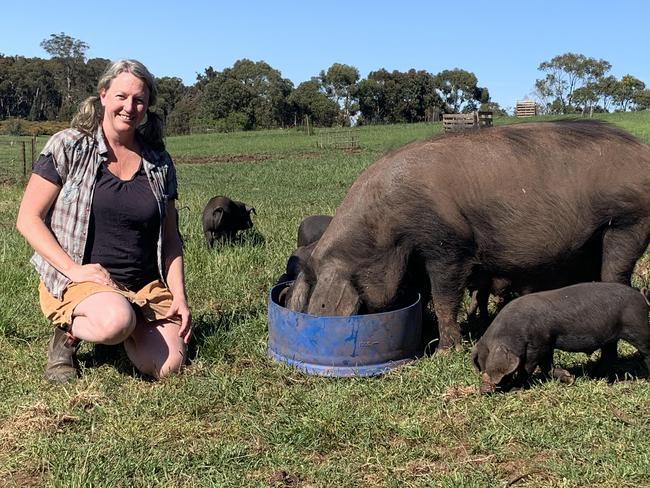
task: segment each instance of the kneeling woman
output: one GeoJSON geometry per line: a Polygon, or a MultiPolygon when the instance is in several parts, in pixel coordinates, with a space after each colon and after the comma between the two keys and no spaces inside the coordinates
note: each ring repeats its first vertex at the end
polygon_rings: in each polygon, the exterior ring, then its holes
{"type": "Polygon", "coordinates": [[[110,66],[98,82],[98,97],[89,97],[72,120],[72,127],[52,136],[36,161],[19,209],[17,227],[35,251],[32,261],[41,279],[39,290],[41,309],[56,328],[49,345],[45,376],[49,381],[62,382],[75,377],[74,353],[80,340],[109,345],[123,343],[129,358],[141,373],[158,378],[179,370],[185,361],[186,345],[191,333],[191,317],[185,292],[182,244],[178,231],[175,204],[177,190],[174,166],[163,145],[161,121],[147,109],[157,100],[154,78],[142,64],[133,60],[119,60],[110,66]]]}

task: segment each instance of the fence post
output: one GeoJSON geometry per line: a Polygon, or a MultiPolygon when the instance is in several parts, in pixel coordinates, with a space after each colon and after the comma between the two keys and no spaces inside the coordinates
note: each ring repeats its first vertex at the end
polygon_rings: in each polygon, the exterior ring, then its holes
{"type": "Polygon", "coordinates": [[[36,140],[36,136],[33,136],[31,139],[31,161],[32,165],[33,165],[35,158],[35,152],[36,140]]]}
{"type": "Polygon", "coordinates": [[[22,142],[22,149],[23,169],[23,177],[26,177],[27,172],[26,171],[26,144],[24,140],[22,142]]]}

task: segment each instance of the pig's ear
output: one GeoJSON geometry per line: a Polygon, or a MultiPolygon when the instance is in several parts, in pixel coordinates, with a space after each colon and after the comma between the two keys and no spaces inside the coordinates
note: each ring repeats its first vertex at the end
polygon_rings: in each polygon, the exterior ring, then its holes
{"type": "Polygon", "coordinates": [[[520,362],[520,358],[504,345],[500,343],[494,350],[490,350],[486,366],[486,371],[490,378],[490,380],[495,386],[502,382],[503,378],[514,373],[519,368],[520,362]]]}
{"type": "Polygon", "coordinates": [[[361,304],[361,300],[359,294],[350,281],[337,267],[329,267],[318,274],[318,278],[313,290],[309,303],[307,313],[315,315],[323,315],[346,316],[357,314],[361,304]]]}
{"type": "Polygon", "coordinates": [[[306,311],[307,306],[310,294],[311,287],[306,278],[304,272],[299,273],[294,282],[287,290],[286,297],[286,307],[291,310],[299,312],[303,312],[306,311]]]}
{"type": "Polygon", "coordinates": [[[217,229],[220,224],[223,216],[224,211],[223,207],[219,206],[214,209],[212,213],[213,219],[213,229],[217,229]]]}
{"type": "Polygon", "coordinates": [[[472,351],[472,362],[474,367],[477,372],[481,372],[482,370],[480,362],[480,349],[483,349],[483,345],[481,343],[477,343],[474,347],[472,351]]]}
{"type": "Polygon", "coordinates": [[[245,208],[247,212],[248,213],[250,214],[251,212],[256,215],[256,211],[254,207],[246,205],[245,208]]]}

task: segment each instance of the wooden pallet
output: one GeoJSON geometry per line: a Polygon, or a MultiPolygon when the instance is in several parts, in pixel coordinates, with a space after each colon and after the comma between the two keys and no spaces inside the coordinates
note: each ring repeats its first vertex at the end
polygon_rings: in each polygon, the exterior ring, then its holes
{"type": "Polygon", "coordinates": [[[443,114],[443,127],[446,132],[462,131],[463,130],[483,128],[492,126],[493,116],[493,111],[480,111],[467,114],[443,114]]]}
{"type": "Polygon", "coordinates": [[[537,106],[535,102],[531,100],[522,100],[516,102],[515,115],[518,117],[524,117],[533,116],[537,115],[537,106]]]}

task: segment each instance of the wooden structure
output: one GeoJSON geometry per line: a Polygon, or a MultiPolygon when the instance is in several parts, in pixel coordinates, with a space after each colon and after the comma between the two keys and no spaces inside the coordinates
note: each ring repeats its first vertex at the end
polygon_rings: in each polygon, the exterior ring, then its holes
{"type": "Polygon", "coordinates": [[[359,140],[357,132],[351,129],[342,129],[339,130],[319,132],[318,144],[318,148],[354,149],[359,148],[359,140]]]}
{"type": "Polygon", "coordinates": [[[516,102],[515,115],[518,117],[524,117],[533,116],[537,115],[537,104],[532,100],[519,100],[516,102]]]}
{"type": "Polygon", "coordinates": [[[493,116],[493,111],[476,111],[468,114],[443,114],[443,127],[446,132],[452,132],[470,129],[478,129],[492,126],[493,116]]]}

